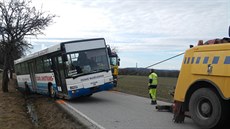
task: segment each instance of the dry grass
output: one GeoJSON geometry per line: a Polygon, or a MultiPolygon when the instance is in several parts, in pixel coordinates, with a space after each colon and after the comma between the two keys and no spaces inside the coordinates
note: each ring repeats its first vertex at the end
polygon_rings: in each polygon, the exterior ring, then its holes
{"type": "MultiPolygon", "coordinates": [[[[119,78],[117,87],[114,89],[123,92],[140,96],[145,97],[149,97],[148,88],[148,77],[146,76],[134,76],[124,75],[120,75],[119,78]]],[[[163,100],[165,101],[172,102],[173,100],[173,98],[170,94],[169,96],[169,92],[173,91],[175,86],[176,86],[177,78],[163,77],[159,77],[159,82],[157,90],[157,95],[159,100],[163,100]]]]}
{"type": "Polygon", "coordinates": [[[80,123],[75,121],[63,111],[59,108],[56,105],[56,104],[53,99],[40,95],[32,95],[30,96],[31,100],[35,106],[35,108],[38,118],[38,127],[35,126],[32,122],[29,114],[27,114],[26,102],[24,96],[20,92],[15,89],[16,84],[15,80],[10,80],[9,85],[9,92],[5,93],[2,92],[1,87],[1,77],[0,79],[0,129],[87,129],[87,127],[80,123]]]}
{"type": "Polygon", "coordinates": [[[5,93],[2,92],[1,87],[2,89],[1,82],[0,80],[0,128],[3,129],[33,129],[34,127],[31,121],[26,112],[25,103],[25,101],[22,94],[15,90],[15,82],[14,80],[10,80],[9,85],[9,92],[5,93]]]}

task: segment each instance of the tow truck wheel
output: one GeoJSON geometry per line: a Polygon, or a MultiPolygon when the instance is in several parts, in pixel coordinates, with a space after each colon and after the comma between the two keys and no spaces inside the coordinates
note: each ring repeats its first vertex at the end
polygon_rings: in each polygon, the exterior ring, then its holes
{"type": "Polygon", "coordinates": [[[192,94],[189,104],[189,109],[191,116],[191,117],[196,124],[203,128],[207,128],[207,129],[211,128],[215,128],[219,126],[222,122],[223,116],[224,118],[223,112],[222,103],[218,96],[217,96],[215,92],[210,89],[206,88],[203,88],[199,89],[192,94]]]}

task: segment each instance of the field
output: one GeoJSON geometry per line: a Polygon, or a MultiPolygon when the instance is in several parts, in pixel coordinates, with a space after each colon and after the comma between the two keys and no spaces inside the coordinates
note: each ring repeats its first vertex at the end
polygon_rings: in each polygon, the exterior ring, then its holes
{"type": "MultiPolygon", "coordinates": [[[[146,76],[137,76],[123,75],[119,75],[118,82],[118,84],[116,88],[114,89],[123,92],[140,96],[145,97],[149,97],[148,88],[148,77],[146,76]]],[[[168,102],[172,102],[173,100],[173,98],[169,93],[174,90],[175,85],[176,87],[177,78],[163,77],[159,77],[157,91],[157,99],[160,100],[166,101],[168,102]]]]}

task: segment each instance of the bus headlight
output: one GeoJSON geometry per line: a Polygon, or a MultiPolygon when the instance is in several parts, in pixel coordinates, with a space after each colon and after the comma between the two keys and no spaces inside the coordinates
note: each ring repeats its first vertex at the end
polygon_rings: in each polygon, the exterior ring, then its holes
{"type": "Polygon", "coordinates": [[[72,94],[76,93],[76,90],[72,90],[72,94]]]}
{"type": "Polygon", "coordinates": [[[70,86],[70,90],[76,90],[78,87],[79,86],[70,86]]]}

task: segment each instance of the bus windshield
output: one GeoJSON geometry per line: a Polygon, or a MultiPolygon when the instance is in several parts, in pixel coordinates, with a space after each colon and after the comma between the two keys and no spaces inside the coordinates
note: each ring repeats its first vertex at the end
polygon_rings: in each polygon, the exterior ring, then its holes
{"type": "Polygon", "coordinates": [[[67,55],[68,59],[65,63],[67,67],[67,76],[70,77],[74,77],[87,74],[98,72],[105,71],[109,70],[109,66],[107,54],[105,49],[98,49],[94,50],[90,50],[77,52],[68,53],[67,55]]]}

